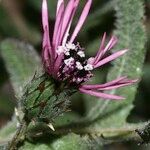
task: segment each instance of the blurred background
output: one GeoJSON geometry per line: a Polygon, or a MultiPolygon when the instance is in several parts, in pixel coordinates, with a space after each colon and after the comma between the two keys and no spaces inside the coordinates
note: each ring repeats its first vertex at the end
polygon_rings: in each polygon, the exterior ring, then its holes
{"type": "MultiPolygon", "coordinates": [[[[6,38],[16,38],[31,43],[37,50],[40,55],[41,51],[41,38],[42,34],[41,19],[41,0],[0,0],[0,41],[6,38]]],[[[113,9],[113,0],[94,0],[90,14],[87,20],[86,24],[81,31],[78,40],[84,47],[88,47],[87,54],[90,55],[94,55],[96,51],[98,49],[99,39],[105,31],[110,35],[111,35],[115,27],[114,22],[115,24],[115,12],[113,9]]],[[[150,41],[150,0],[145,0],[145,23],[148,40],[145,48],[147,49],[147,53],[144,66],[143,67],[143,76],[139,86],[138,90],[134,104],[135,104],[135,108],[133,109],[131,114],[128,118],[129,122],[134,120],[134,122],[139,121],[147,121],[150,117],[150,41]]],[[[9,76],[6,70],[5,65],[1,57],[0,58],[0,127],[6,124],[7,121],[11,119],[16,103],[16,99],[11,85],[9,81],[9,76]]],[[[49,0],[51,5],[49,5],[50,22],[53,26],[55,17],[56,0],[49,0]]],[[[80,107],[84,107],[82,101],[81,100],[79,105],[75,101],[71,108],[75,111],[80,107]]],[[[104,70],[100,71],[101,73],[101,79],[104,76],[108,66],[104,70]]],[[[84,109],[80,109],[80,115],[84,115],[84,109]]],[[[125,149],[128,147],[120,145],[121,149],[125,149]]],[[[81,3],[79,11],[83,6],[81,3]]],[[[77,18],[76,18],[74,22],[75,23],[77,18]]],[[[83,3],[83,1],[80,2],[83,3]]]]}

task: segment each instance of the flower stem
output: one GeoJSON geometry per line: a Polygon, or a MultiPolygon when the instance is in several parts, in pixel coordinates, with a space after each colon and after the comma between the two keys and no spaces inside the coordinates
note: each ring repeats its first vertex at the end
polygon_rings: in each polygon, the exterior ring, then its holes
{"type": "Polygon", "coordinates": [[[16,150],[19,143],[22,142],[23,142],[24,138],[25,140],[26,131],[27,133],[27,128],[29,124],[30,123],[26,121],[24,117],[20,123],[20,125],[13,138],[8,145],[8,150],[16,150]]]}

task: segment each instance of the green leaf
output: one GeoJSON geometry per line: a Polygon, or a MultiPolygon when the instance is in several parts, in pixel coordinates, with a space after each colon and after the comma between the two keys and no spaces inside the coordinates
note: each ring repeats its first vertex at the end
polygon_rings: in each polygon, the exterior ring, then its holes
{"type": "Polygon", "coordinates": [[[41,143],[37,144],[34,144],[26,142],[25,142],[24,146],[20,147],[19,150],[53,150],[46,144],[39,144],[41,143]]]}
{"type": "Polygon", "coordinates": [[[79,136],[81,135],[77,135],[72,133],[66,136],[61,137],[63,138],[58,139],[51,144],[52,149],[55,150],[88,150],[87,144],[86,143],[84,139],[79,136]]]}
{"type": "Polygon", "coordinates": [[[7,144],[8,141],[10,141],[14,134],[16,130],[17,126],[17,121],[15,117],[14,116],[10,122],[9,122],[3,127],[2,128],[0,131],[0,145],[4,143],[5,144],[7,144]]]}
{"type": "MultiPolygon", "coordinates": [[[[118,46],[114,48],[117,50],[128,48],[130,50],[121,58],[120,58],[113,62],[113,66],[108,73],[107,78],[108,81],[115,79],[122,76],[127,76],[132,79],[140,79],[142,74],[142,69],[145,56],[145,51],[144,47],[145,43],[145,31],[143,26],[144,10],[142,1],[134,0],[117,0],[115,5],[117,21],[116,22],[116,29],[114,33],[116,34],[119,40],[118,46]]],[[[96,122],[95,126],[101,126],[102,128],[111,127],[118,127],[124,125],[126,121],[127,116],[129,115],[130,111],[133,107],[133,103],[136,93],[138,84],[134,85],[136,86],[132,86],[119,89],[110,91],[110,94],[122,95],[122,96],[126,97],[126,100],[120,101],[101,100],[95,99],[97,98],[91,100],[90,96],[85,96],[86,99],[89,99],[90,103],[90,107],[89,112],[87,116],[88,119],[96,122]]]]}
{"type": "Polygon", "coordinates": [[[46,143],[48,144],[41,143],[43,144],[33,144],[26,142],[24,146],[18,149],[21,150],[42,150],[40,149],[45,150],[87,150],[89,149],[86,142],[86,137],[85,139],[80,137],[81,136],[71,133],[67,135],[59,138],[53,141],[54,140],[49,139],[50,142],[46,143]]]}
{"type": "Polygon", "coordinates": [[[41,68],[41,62],[39,56],[35,50],[32,46],[26,43],[24,43],[18,40],[10,39],[9,39],[2,41],[0,44],[0,53],[5,63],[6,68],[8,72],[10,75],[10,79],[12,83],[16,95],[20,97],[22,94],[22,89],[21,89],[24,85],[30,78],[32,76],[33,76],[36,70],[41,68]]]}

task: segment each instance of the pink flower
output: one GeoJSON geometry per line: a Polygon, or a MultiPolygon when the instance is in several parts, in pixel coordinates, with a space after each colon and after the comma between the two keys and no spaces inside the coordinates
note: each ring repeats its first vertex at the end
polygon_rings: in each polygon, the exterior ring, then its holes
{"type": "Polygon", "coordinates": [[[113,48],[116,44],[118,40],[114,35],[105,46],[106,37],[106,33],[104,33],[100,47],[95,57],[93,57],[86,59],[84,49],[80,47],[79,43],[75,44],[74,41],[85,21],[88,15],[92,2],[92,0],[87,0],[78,22],[72,34],[69,34],[71,25],[76,11],[79,4],[79,0],[69,0],[67,5],[65,8],[64,0],[58,0],[57,6],[56,17],[52,39],[51,40],[49,34],[48,11],[47,4],[47,0],[43,0],[42,7],[42,21],[44,33],[43,38],[43,61],[46,72],[54,78],[59,81],[67,83],[67,85],[75,88],[79,90],[80,92],[99,97],[107,99],[114,99],[119,100],[124,98],[120,96],[103,93],[102,91],[115,89],[135,83],[138,80],[130,80],[125,77],[121,77],[117,79],[110,82],[104,84],[90,85],[84,85],[83,83],[89,80],[93,75],[91,72],[92,70],[102,66],[111,61],[112,61],[126,53],[127,51],[126,49],[116,52],[108,56],[104,55],[113,48]]]}

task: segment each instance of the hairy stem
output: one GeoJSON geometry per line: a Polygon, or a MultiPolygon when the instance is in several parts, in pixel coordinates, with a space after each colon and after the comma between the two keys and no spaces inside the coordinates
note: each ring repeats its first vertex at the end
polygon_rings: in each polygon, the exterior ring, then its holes
{"type": "Polygon", "coordinates": [[[13,138],[11,141],[8,145],[8,150],[15,150],[16,149],[18,144],[19,144],[21,141],[22,143],[25,138],[27,130],[27,128],[29,124],[29,122],[26,122],[25,118],[24,117],[20,123],[20,125],[13,138]]]}
{"type": "Polygon", "coordinates": [[[133,141],[138,143],[142,143],[144,139],[141,137],[137,131],[138,130],[144,129],[144,127],[149,123],[145,122],[147,123],[144,123],[136,125],[129,125],[119,128],[106,128],[106,129],[90,127],[83,127],[85,128],[79,127],[63,128],[59,128],[54,132],[52,133],[57,135],[63,134],[67,134],[71,132],[69,131],[82,135],[86,135],[88,134],[90,136],[97,139],[100,138],[103,140],[101,141],[103,144],[107,144],[117,142],[133,141]]]}

